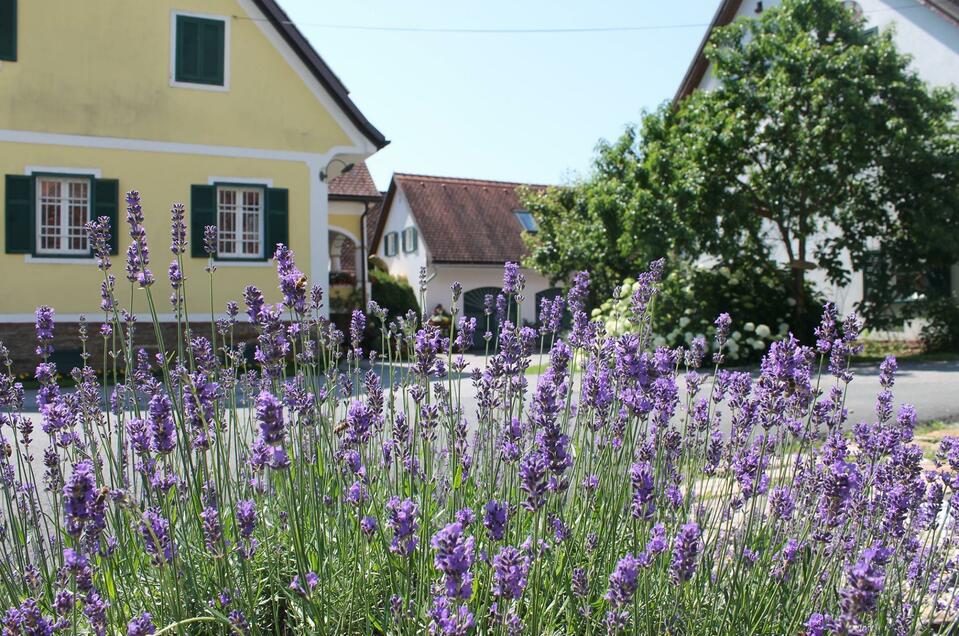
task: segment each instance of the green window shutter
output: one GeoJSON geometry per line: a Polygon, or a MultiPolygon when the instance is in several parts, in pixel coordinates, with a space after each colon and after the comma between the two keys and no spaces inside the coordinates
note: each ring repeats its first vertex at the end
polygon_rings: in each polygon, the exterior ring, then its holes
{"type": "Polygon", "coordinates": [[[209,225],[216,225],[216,187],[211,185],[192,185],[191,190],[190,223],[190,235],[191,257],[207,257],[203,243],[205,227],[209,225]]]}
{"type": "Polygon", "coordinates": [[[121,230],[119,223],[119,181],[114,179],[94,179],[94,185],[91,212],[94,219],[104,216],[110,218],[110,253],[116,255],[119,251],[119,237],[121,230]]]}
{"type": "Polygon", "coordinates": [[[17,61],[17,0],[0,0],[0,60],[13,61],[17,61]]]}
{"type": "Polygon", "coordinates": [[[264,223],[265,232],[264,258],[268,259],[273,256],[278,242],[289,246],[289,227],[288,190],[279,188],[266,188],[265,218],[264,223]]]}
{"type": "Polygon", "coordinates": [[[7,175],[5,183],[5,231],[6,237],[5,244],[7,253],[29,253],[33,251],[34,237],[34,214],[33,195],[34,189],[32,177],[20,175],[7,175]]]}
{"type": "Polygon", "coordinates": [[[176,17],[175,60],[175,79],[179,82],[215,85],[224,85],[225,73],[225,22],[221,20],[200,18],[180,15],[176,17]]]}

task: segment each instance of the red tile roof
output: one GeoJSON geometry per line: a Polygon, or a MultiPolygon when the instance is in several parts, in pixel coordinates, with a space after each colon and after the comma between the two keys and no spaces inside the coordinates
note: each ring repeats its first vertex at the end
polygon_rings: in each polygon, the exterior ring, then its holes
{"type": "Polygon", "coordinates": [[[351,170],[336,177],[329,182],[329,198],[373,200],[379,199],[381,195],[374,182],[365,163],[360,161],[351,170]]]}
{"type": "MultiPolygon", "coordinates": [[[[506,261],[518,262],[527,254],[527,248],[522,239],[523,227],[514,212],[523,208],[516,191],[523,186],[541,190],[547,186],[510,182],[404,174],[395,174],[383,205],[384,210],[390,211],[397,189],[401,190],[409,203],[412,213],[430,253],[432,262],[441,263],[501,264],[506,261]]],[[[381,238],[387,215],[381,213],[376,232],[370,244],[371,250],[375,250],[381,238]]]]}

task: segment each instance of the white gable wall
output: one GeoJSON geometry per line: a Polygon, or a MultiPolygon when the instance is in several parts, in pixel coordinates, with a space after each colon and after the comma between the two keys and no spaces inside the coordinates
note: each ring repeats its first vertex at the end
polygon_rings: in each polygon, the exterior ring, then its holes
{"type": "Polygon", "coordinates": [[[383,232],[376,250],[376,255],[384,261],[391,275],[406,277],[410,284],[417,290],[419,273],[422,267],[426,267],[428,246],[413,217],[408,201],[401,188],[397,186],[390,208],[384,211],[386,218],[383,232]],[[418,244],[415,252],[403,253],[401,237],[403,230],[410,227],[416,228],[418,236],[418,244]],[[398,236],[398,250],[396,256],[386,256],[385,249],[385,237],[392,232],[396,232],[398,236]]]}
{"type": "MultiPolygon", "coordinates": [[[[911,67],[932,86],[949,86],[959,84],[959,27],[932,8],[919,4],[909,4],[892,0],[859,0],[867,26],[882,30],[892,27],[898,49],[912,57],[911,67]]],[[[828,283],[822,270],[814,270],[807,273],[807,278],[815,284],[828,300],[834,302],[843,314],[851,313],[863,296],[863,280],[861,272],[854,272],[849,285],[839,286],[828,283]]],[[[756,0],[743,0],[735,17],[756,17],[756,0]]],[[[920,324],[907,324],[904,331],[893,334],[876,334],[882,336],[917,337],[920,324]]],[[[718,83],[710,66],[698,88],[708,90],[716,87],[718,83]]],[[[782,262],[787,262],[785,251],[778,242],[778,235],[770,228],[770,239],[777,239],[774,256],[782,262]]],[[[959,264],[952,269],[952,288],[959,291],[959,264]]],[[[766,0],[762,3],[766,10],[780,4],[780,0],[766,0]]],[[[849,259],[845,266],[850,267],[849,259]]]]}

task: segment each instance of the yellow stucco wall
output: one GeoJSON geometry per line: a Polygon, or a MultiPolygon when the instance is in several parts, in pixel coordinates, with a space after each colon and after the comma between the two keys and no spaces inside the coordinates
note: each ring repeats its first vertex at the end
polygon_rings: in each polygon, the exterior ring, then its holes
{"type": "Polygon", "coordinates": [[[261,29],[271,26],[250,19],[237,0],[31,0],[19,2],[17,62],[0,62],[0,129],[182,142],[317,153],[325,153],[335,145],[352,145],[347,135],[261,29]],[[173,9],[229,17],[229,91],[198,90],[171,86],[171,16],[173,9]]]}
{"type": "MultiPolygon", "coordinates": [[[[170,251],[169,210],[172,202],[184,202],[187,206],[187,223],[189,228],[190,185],[207,184],[210,177],[237,177],[272,179],[274,187],[289,189],[289,236],[300,270],[310,272],[309,219],[310,179],[316,178],[303,162],[79,148],[31,144],[0,143],[0,174],[24,174],[25,166],[45,166],[100,170],[103,178],[118,178],[121,193],[134,188],[141,192],[151,259],[151,267],[157,279],[153,292],[161,313],[170,313],[167,272],[172,256],[170,251]]],[[[30,313],[39,304],[50,304],[61,314],[87,313],[91,318],[99,314],[99,286],[102,276],[91,260],[82,264],[56,264],[27,259],[24,254],[0,254],[0,315],[30,313]]],[[[215,274],[215,308],[219,313],[229,299],[240,301],[243,287],[248,284],[256,285],[265,292],[269,303],[280,299],[272,262],[235,265],[221,264],[215,274]]],[[[190,258],[189,249],[185,255],[190,311],[196,317],[210,308],[206,259],[190,258]]],[[[124,276],[124,252],[130,241],[125,222],[125,207],[120,203],[120,254],[114,258],[113,272],[122,284],[124,303],[129,297],[129,286],[124,276]]],[[[136,310],[146,310],[142,292],[137,291],[136,310]]],[[[0,201],[4,200],[4,182],[0,178],[0,201]]],[[[4,228],[0,222],[0,247],[4,244],[4,228]]]]}

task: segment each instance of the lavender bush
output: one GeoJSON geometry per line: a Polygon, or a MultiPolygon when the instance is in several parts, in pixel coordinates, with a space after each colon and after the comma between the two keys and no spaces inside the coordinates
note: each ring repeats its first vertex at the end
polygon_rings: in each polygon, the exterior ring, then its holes
{"type": "Polygon", "coordinates": [[[185,280],[182,265],[185,241],[183,206],[173,207],[170,303],[180,320],[176,342],[163,342],[138,194],[128,194],[130,236],[124,284],[111,273],[105,218],[88,227],[103,277],[103,319],[96,336],[84,322],[79,339],[101,338],[110,353],[72,371],[77,390],[62,391],[49,358],[55,321],[50,307],[37,309],[38,398],[42,435],[23,413],[24,391],[9,373],[0,377],[3,434],[0,586],[3,634],[122,633],[518,634],[635,633],[912,634],[954,626],[959,439],[946,438],[933,465],[911,441],[917,413],[909,405],[893,411],[894,359],[884,362],[874,418],[851,426],[843,405],[860,323],[827,307],[814,348],[787,337],[770,345],[758,376],[721,370],[731,318],[718,317],[710,362],[702,338],[685,349],[651,348],[650,308],[656,299],[658,263],[632,292],[629,334],[610,336],[584,313],[588,276],[580,273],[566,298],[553,300],[540,331],[517,327],[511,311],[523,297],[523,280],[508,263],[503,298],[489,304],[504,327],[478,369],[461,356],[487,328],[456,312],[460,287],[452,289],[455,328],[448,339],[414,315],[390,317],[376,306],[355,315],[346,335],[321,317],[323,290],[309,287],[286,246],[275,251],[282,305],[269,305],[256,287],[243,291],[246,315],[258,332],[252,369],[233,337],[241,307],[211,308],[211,339],[190,332],[185,288],[214,285],[216,236],[209,230],[208,280],[185,280]],[[360,348],[367,318],[383,326],[381,356],[360,348]],[[158,354],[132,350],[132,332],[154,328],[158,354]],[[547,369],[530,387],[524,370],[540,355],[547,369]],[[139,326],[122,296],[152,318],[152,326],[139,326]],[[566,307],[573,315],[571,333],[557,333],[566,307]],[[411,359],[400,363],[397,352],[409,348],[411,359]],[[463,398],[471,385],[476,407],[463,398]]]}

